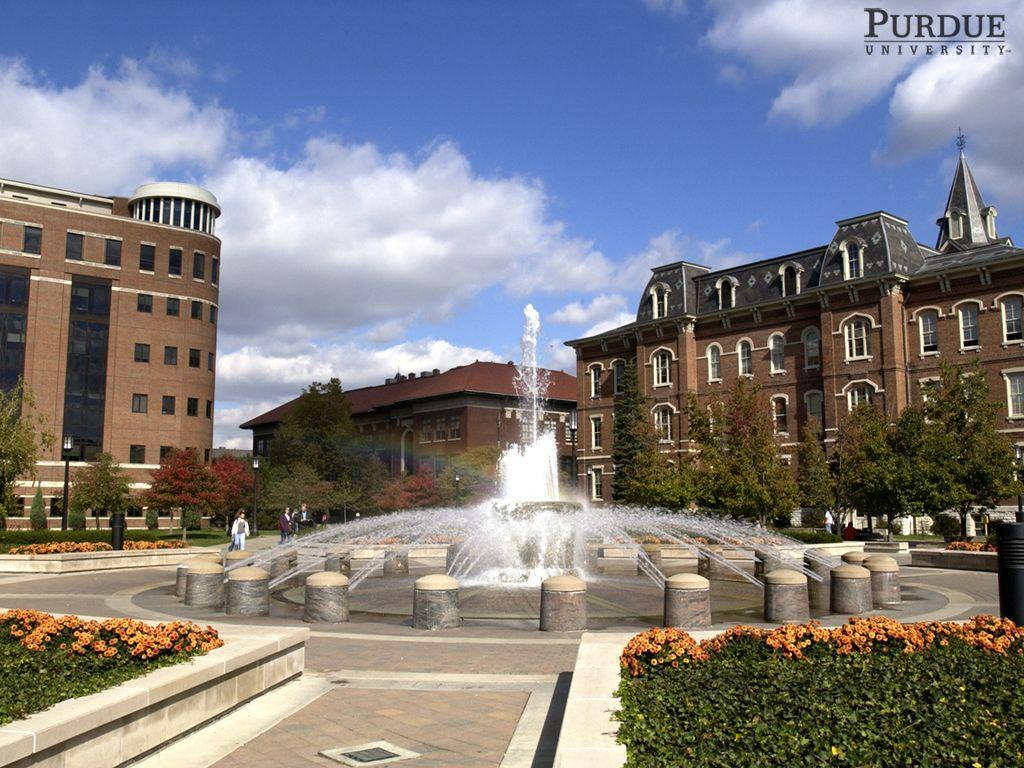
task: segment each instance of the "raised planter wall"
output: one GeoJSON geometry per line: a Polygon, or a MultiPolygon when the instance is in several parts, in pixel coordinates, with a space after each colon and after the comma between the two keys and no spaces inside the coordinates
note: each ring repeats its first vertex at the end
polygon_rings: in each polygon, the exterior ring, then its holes
{"type": "Polygon", "coordinates": [[[111,551],[34,555],[0,555],[0,573],[67,573],[161,566],[173,566],[208,550],[201,548],[185,548],[181,549],[111,551]]]}
{"type": "Polygon", "coordinates": [[[997,553],[989,552],[975,552],[951,551],[932,549],[915,548],[910,550],[911,566],[930,567],[989,572],[997,572],[997,553]]]}

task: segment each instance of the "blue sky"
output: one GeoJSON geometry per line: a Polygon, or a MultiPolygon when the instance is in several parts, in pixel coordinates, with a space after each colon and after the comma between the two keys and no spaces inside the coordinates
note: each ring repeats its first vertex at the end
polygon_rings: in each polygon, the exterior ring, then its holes
{"type": "MultiPolygon", "coordinates": [[[[957,126],[969,135],[968,153],[986,201],[999,207],[999,231],[1024,238],[1024,50],[999,57],[866,57],[862,3],[789,0],[624,0],[617,2],[500,2],[174,3],[62,3],[10,6],[0,39],[0,175],[101,193],[129,193],[138,184],[157,178],[189,179],[210,188],[225,206],[219,233],[224,238],[216,443],[239,444],[237,422],[333,373],[348,387],[378,382],[391,373],[515,356],[524,302],[541,309],[550,365],[571,365],[571,354],[559,343],[632,314],[649,266],[683,257],[718,266],[827,243],[837,219],[882,208],[907,218],[919,240],[932,245],[951,175],[957,126]]],[[[1024,12],[1019,2],[991,2],[985,11],[1006,13],[1008,41],[1024,40],[1024,12]]],[[[933,13],[956,7],[935,1],[933,13]]]]}

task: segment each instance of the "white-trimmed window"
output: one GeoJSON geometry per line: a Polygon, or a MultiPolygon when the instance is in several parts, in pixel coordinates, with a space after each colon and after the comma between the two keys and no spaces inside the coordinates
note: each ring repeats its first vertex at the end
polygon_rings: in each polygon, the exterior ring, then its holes
{"type": "Polygon", "coordinates": [[[591,498],[594,500],[601,500],[603,497],[603,469],[595,467],[590,470],[591,480],[591,498]]]}
{"type": "Polygon", "coordinates": [[[951,213],[949,219],[950,240],[951,239],[955,240],[963,237],[963,216],[958,213],[951,213]]]}
{"type": "Polygon", "coordinates": [[[1024,341],[1024,329],[1022,325],[1022,297],[1018,295],[1013,295],[1002,298],[1001,305],[1003,321],[1004,342],[1024,341]]]}
{"type": "Polygon", "coordinates": [[[653,377],[654,381],[654,386],[663,386],[671,384],[671,354],[666,351],[662,351],[655,354],[653,358],[653,363],[654,373],[653,377]]]}
{"type": "Polygon", "coordinates": [[[871,403],[875,393],[875,386],[867,381],[853,383],[848,386],[847,393],[848,408],[851,412],[859,405],[863,403],[871,403]]]}
{"type": "Polygon", "coordinates": [[[721,381],[721,347],[717,344],[711,344],[707,349],[708,373],[708,382],[721,381]]]}
{"type": "Polygon", "coordinates": [[[602,447],[602,416],[590,416],[591,430],[591,448],[596,450],[602,447]]]}
{"type": "Polygon", "coordinates": [[[869,339],[870,321],[863,317],[854,317],[844,324],[844,331],[847,360],[863,359],[870,355],[870,346],[869,339]]]}
{"type": "Polygon", "coordinates": [[[958,310],[961,346],[962,349],[969,349],[977,348],[979,344],[978,305],[972,302],[961,305],[958,310]]]}
{"type": "Polygon", "coordinates": [[[1003,373],[1006,380],[1008,414],[1010,418],[1024,418],[1024,371],[1015,371],[1003,373]]]}
{"type": "Polygon", "coordinates": [[[776,333],[769,340],[771,373],[785,372],[785,337],[781,334],[776,333]]]}
{"type": "Polygon", "coordinates": [[[672,411],[670,407],[663,405],[654,409],[654,424],[656,433],[660,441],[672,441],[672,411]]]}
{"type": "Polygon", "coordinates": [[[739,372],[739,376],[753,376],[752,363],[752,343],[746,340],[739,342],[737,349],[739,372]]]}
{"type": "Polygon", "coordinates": [[[919,313],[918,318],[920,336],[921,354],[937,353],[939,349],[938,338],[938,314],[936,310],[926,310],[919,313]]]}
{"type": "Polygon", "coordinates": [[[667,317],[668,313],[668,297],[669,291],[664,285],[658,284],[651,289],[652,309],[652,315],[654,319],[659,319],[667,317]]]}
{"type": "Polygon", "coordinates": [[[823,429],[824,422],[823,407],[823,396],[821,392],[816,390],[807,392],[804,397],[805,407],[807,414],[808,420],[814,419],[818,421],[819,430],[823,429]]]}
{"type": "Polygon", "coordinates": [[[783,396],[777,396],[772,398],[771,402],[774,430],[776,434],[788,434],[788,400],[783,396]]]}
{"type": "Polygon", "coordinates": [[[793,264],[787,264],[780,267],[781,291],[783,297],[791,297],[799,294],[801,290],[801,272],[803,271],[793,264]]]}
{"type": "Polygon", "coordinates": [[[816,327],[809,327],[803,332],[804,358],[804,365],[805,369],[815,369],[820,368],[820,333],[816,327]]]}
{"type": "Polygon", "coordinates": [[[621,394],[623,390],[623,380],[625,368],[625,362],[621,360],[617,360],[612,364],[613,378],[613,390],[616,395],[621,394]]]}
{"type": "Polygon", "coordinates": [[[735,290],[736,284],[733,278],[727,277],[719,280],[717,286],[719,302],[719,309],[724,310],[735,308],[735,290]]]}
{"type": "Polygon", "coordinates": [[[601,395],[601,376],[602,370],[600,365],[592,365],[589,370],[590,380],[590,396],[593,398],[599,398],[601,395]]]}
{"type": "Polygon", "coordinates": [[[843,249],[845,252],[843,264],[844,264],[844,279],[849,280],[858,279],[864,276],[863,261],[863,245],[852,241],[845,244],[843,249]]]}

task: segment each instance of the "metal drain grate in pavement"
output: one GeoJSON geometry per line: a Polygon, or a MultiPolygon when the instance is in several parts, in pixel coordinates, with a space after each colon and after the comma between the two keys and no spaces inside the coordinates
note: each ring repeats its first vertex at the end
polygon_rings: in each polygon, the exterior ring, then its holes
{"type": "Polygon", "coordinates": [[[340,747],[320,751],[319,755],[347,766],[377,766],[417,757],[419,754],[384,741],[378,741],[365,744],[347,747],[340,747]]]}

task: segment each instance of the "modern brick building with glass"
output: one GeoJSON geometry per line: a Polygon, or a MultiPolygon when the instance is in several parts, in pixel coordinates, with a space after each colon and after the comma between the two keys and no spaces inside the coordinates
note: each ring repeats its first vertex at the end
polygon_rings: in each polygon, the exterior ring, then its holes
{"type": "Polygon", "coordinates": [[[16,491],[29,504],[38,481],[48,502],[63,490],[63,437],[72,438],[72,467],[106,450],[130,472],[135,488],[144,488],[161,455],[172,448],[191,448],[208,461],[212,442],[217,320],[220,271],[220,242],[213,231],[220,210],[214,195],[194,185],[165,182],[141,185],[130,198],[97,196],[0,179],[0,386],[7,392],[23,377],[56,440],[38,465],[36,482],[24,478],[16,491]]]}
{"type": "Polygon", "coordinates": [[[651,417],[666,452],[684,453],[689,450],[684,404],[692,392],[703,404],[724,396],[741,377],[759,383],[768,394],[781,454],[792,455],[804,424],[813,417],[822,425],[826,448],[834,443],[841,419],[861,401],[876,402],[892,415],[925,396],[943,362],[962,363],[979,360],[995,400],[1001,405],[1000,429],[1024,447],[1024,335],[1021,328],[1024,297],[1024,251],[997,233],[995,207],[986,205],[961,152],[934,248],[918,243],[902,218],[881,211],[839,220],[832,240],[823,246],[717,271],[687,261],[656,267],[640,299],[635,322],[597,335],[568,342],[576,351],[580,431],[579,476],[595,499],[611,497],[611,418],[625,360],[636,360],[639,380],[649,402],[651,417]]]}

